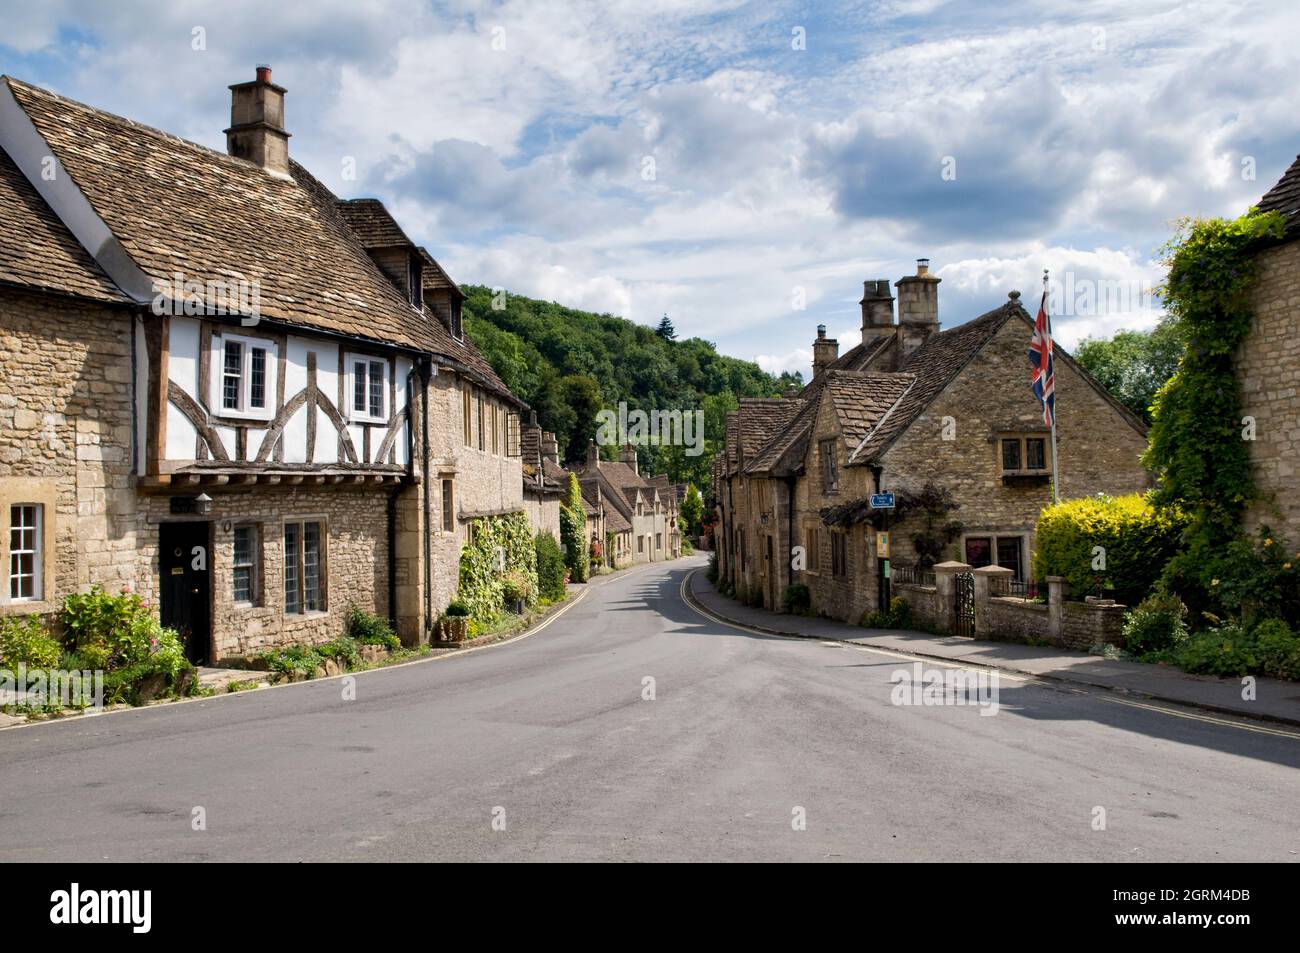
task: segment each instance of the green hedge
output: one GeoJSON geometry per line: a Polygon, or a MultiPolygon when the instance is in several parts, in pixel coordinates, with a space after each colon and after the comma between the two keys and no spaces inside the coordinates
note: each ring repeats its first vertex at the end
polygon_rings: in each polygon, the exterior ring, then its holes
{"type": "Polygon", "coordinates": [[[1135,494],[1119,497],[1098,496],[1071,500],[1045,508],[1038,519],[1034,577],[1061,576],[1067,580],[1072,595],[1078,598],[1101,590],[1122,603],[1134,606],[1148,594],[1171,558],[1178,552],[1187,517],[1175,507],[1155,509],[1145,496],[1135,494]],[[1094,569],[1095,548],[1104,547],[1105,570],[1094,569]]]}
{"type": "Polygon", "coordinates": [[[550,532],[543,530],[536,535],[535,547],[539,593],[543,599],[553,602],[562,599],[566,593],[565,580],[565,565],[563,555],[555,538],[550,532]]]}

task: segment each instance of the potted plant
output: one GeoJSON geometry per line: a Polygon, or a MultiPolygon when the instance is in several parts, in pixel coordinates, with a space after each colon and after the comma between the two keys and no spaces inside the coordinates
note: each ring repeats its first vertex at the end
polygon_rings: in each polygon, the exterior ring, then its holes
{"type": "Polygon", "coordinates": [[[460,600],[453,600],[448,605],[439,621],[440,636],[442,641],[449,642],[460,642],[466,639],[470,614],[468,606],[460,600]]]}
{"type": "Polygon", "coordinates": [[[511,612],[518,615],[523,614],[525,605],[532,595],[532,587],[529,579],[521,570],[511,569],[503,576],[503,595],[506,603],[511,612]]]}

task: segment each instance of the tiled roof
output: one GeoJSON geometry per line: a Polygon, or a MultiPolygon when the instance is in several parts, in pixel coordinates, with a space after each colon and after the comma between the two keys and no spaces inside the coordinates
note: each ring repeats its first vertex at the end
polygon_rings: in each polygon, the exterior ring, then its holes
{"type": "Polygon", "coordinates": [[[824,381],[820,374],[817,379],[805,389],[804,397],[790,402],[800,404],[796,414],[758,453],[752,454],[746,468],[747,473],[761,474],[786,475],[799,469],[806,454],[807,443],[820,403],[824,381]]]}
{"type": "Polygon", "coordinates": [[[365,248],[370,249],[393,247],[415,247],[380,200],[370,197],[336,201],[336,208],[365,248]]]}
{"type": "Polygon", "coordinates": [[[1279,211],[1286,217],[1288,234],[1300,231],[1300,157],[1299,155],[1276,184],[1259,200],[1258,207],[1262,211],[1279,211]]]}
{"type": "Polygon", "coordinates": [[[725,416],[725,424],[724,443],[726,455],[726,461],[724,471],[724,476],[734,475],[737,471],[738,455],[738,416],[736,411],[728,411],[725,416]]]}
{"type": "Polygon", "coordinates": [[[106,302],[127,303],[131,300],[121,292],[49,207],[4,150],[0,148],[0,281],[29,287],[33,289],[80,296],[106,302]]]}
{"type": "Polygon", "coordinates": [[[292,181],[277,177],[255,165],[6,77],[11,92],[69,175],[138,266],[151,277],[168,280],[175,272],[195,281],[257,281],[262,317],[422,350],[429,349],[427,323],[373,263],[336,208],[338,199],[297,163],[291,162],[292,181]]]}
{"type": "Polygon", "coordinates": [[[844,438],[851,452],[879,425],[888,423],[886,417],[916,380],[915,375],[904,373],[871,373],[847,371],[826,371],[825,390],[836,412],[844,438]]]}
{"type": "Polygon", "coordinates": [[[459,287],[442,267],[422,245],[418,249],[425,266],[422,283],[425,291],[446,289],[463,299],[466,297],[459,287]]]}

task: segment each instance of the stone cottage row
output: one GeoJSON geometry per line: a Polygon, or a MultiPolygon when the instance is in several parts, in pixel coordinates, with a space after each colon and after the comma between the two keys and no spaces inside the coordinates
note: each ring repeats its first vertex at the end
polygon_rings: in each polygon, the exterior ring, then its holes
{"type": "MultiPolygon", "coordinates": [[[[558,532],[559,501],[569,475],[527,411],[464,333],[461,290],[429,253],[412,242],[378,200],[340,200],[289,155],[282,89],[262,66],[254,80],[234,85],[226,155],[6,77],[0,79],[0,541],[6,576],[0,588],[0,613],[54,613],[65,594],[93,584],[139,592],[182,634],[194,662],[245,656],[272,645],[325,640],[342,633],[349,604],[390,618],[407,643],[421,642],[458,587],[460,552],[476,520],[525,511],[536,527],[558,532]]],[[[625,493],[589,517],[594,540],[613,532],[628,561],[666,557],[678,547],[673,488],[635,474],[629,485],[659,517],[647,523],[625,493]]]]}

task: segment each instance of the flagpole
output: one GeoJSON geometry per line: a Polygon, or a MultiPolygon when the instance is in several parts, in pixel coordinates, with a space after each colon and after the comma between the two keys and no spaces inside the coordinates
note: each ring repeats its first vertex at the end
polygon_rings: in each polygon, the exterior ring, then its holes
{"type": "MultiPolygon", "coordinates": [[[[1051,426],[1051,448],[1053,467],[1053,503],[1058,504],[1060,500],[1059,470],[1057,452],[1057,439],[1055,397],[1055,392],[1053,388],[1052,401],[1051,426]]],[[[1047,297],[1048,293],[1049,275],[1048,270],[1044,268],[1043,277],[1043,306],[1047,321],[1048,340],[1054,352],[1054,341],[1051,335],[1051,320],[1047,297]]],[[[1052,363],[1054,367],[1054,353],[1052,354],[1052,363]]]]}

